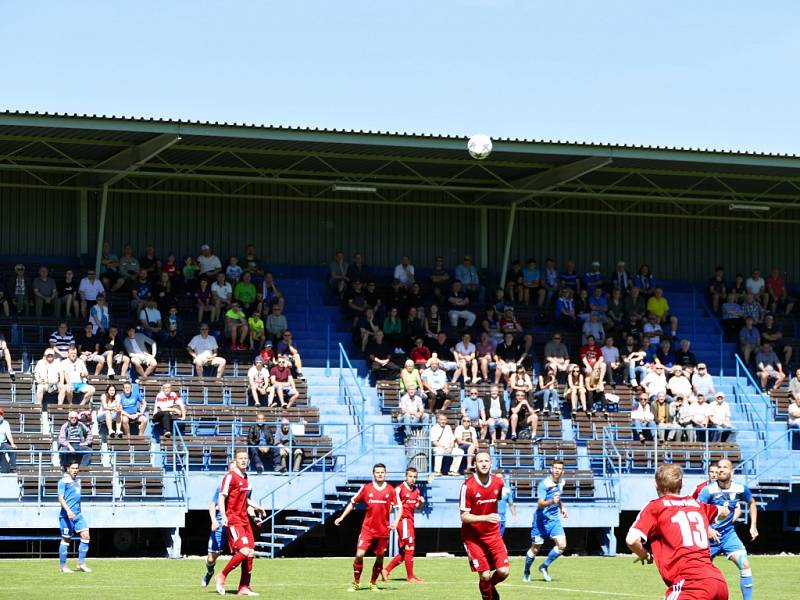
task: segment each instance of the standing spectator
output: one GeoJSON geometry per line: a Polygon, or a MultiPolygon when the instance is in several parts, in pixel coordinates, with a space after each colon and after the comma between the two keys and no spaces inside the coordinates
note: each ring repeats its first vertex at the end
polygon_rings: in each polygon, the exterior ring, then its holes
{"type": "Polygon", "coordinates": [[[211,313],[211,321],[215,322],[228,311],[231,305],[233,292],[232,287],[225,279],[225,274],[217,270],[216,279],[211,285],[211,295],[214,308],[211,313]]]}
{"type": "Polygon", "coordinates": [[[550,341],[548,341],[544,348],[544,356],[545,362],[548,367],[552,367],[558,372],[566,372],[569,368],[570,364],[570,360],[568,348],[562,342],[562,336],[560,332],[555,332],[550,341]]]}
{"type": "Polygon", "coordinates": [[[247,349],[245,342],[248,338],[249,332],[247,324],[247,317],[237,301],[233,301],[230,309],[225,314],[226,329],[231,341],[231,350],[234,351],[247,349]]]}
{"type": "Polygon", "coordinates": [[[329,285],[334,292],[341,297],[347,288],[349,280],[347,276],[348,264],[345,260],[345,256],[343,250],[336,250],[334,259],[329,266],[329,285]]]}
{"type": "Polygon", "coordinates": [[[16,472],[16,451],[18,448],[16,444],[9,424],[4,418],[4,409],[0,406],[0,473],[12,473],[16,472]]]}
{"type": "Polygon", "coordinates": [[[782,276],[778,267],[773,267],[770,275],[767,277],[765,286],[768,297],[768,308],[772,313],[777,314],[779,310],[783,310],[785,315],[789,315],[792,311],[794,304],[793,299],[788,297],[785,280],[782,276]]]}
{"type": "Polygon", "coordinates": [[[421,424],[427,424],[429,420],[429,415],[425,411],[422,397],[418,391],[416,385],[410,384],[405,393],[401,396],[399,404],[400,413],[398,417],[398,421],[403,424],[406,437],[410,437],[413,433],[412,429],[412,425],[421,424]]]}
{"type": "Polygon", "coordinates": [[[260,411],[256,416],[256,422],[249,427],[247,435],[248,450],[251,464],[255,465],[256,471],[259,474],[263,472],[265,468],[270,471],[274,469],[275,456],[273,452],[274,438],[269,426],[266,421],[266,415],[260,411]]]}
{"type": "Polygon", "coordinates": [[[477,452],[479,442],[476,430],[468,417],[462,416],[460,424],[455,428],[454,435],[457,446],[461,449],[466,457],[466,462],[465,473],[472,472],[474,458],[477,452]]]}
{"type": "Polygon", "coordinates": [[[477,305],[483,305],[485,300],[485,287],[480,284],[480,280],[478,272],[472,261],[471,256],[465,254],[461,265],[456,266],[454,274],[455,279],[461,282],[463,288],[469,297],[477,301],[477,305]]]}
{"type": "Polygon", "coordinates": [[[542,404],[542,413],[546,416],[551,413],[561,416],[560,406],[558,392],[558,382],[556,377],[557,373],[554,365],[548,364],[543,375],[539,375],[538,382],[538,389],[533,396],[535,401],[541,400],[542,404]]]}
{"type": "Polygon", "coordinates": [[[634,276],[633,285],[639,289],[642,295],[648,298],[653,295],[656,288],[656,284],[655,279],[651,272],[649,265],[645,264],[642,264],[639,269],[637,274],[634,276]]]}
{"type": "Polygon", "coordinates": [[[711,404],[709,412],[709,428],[714,428],[711,441],[719,442],[723,443],[727,441],[733,429],[734,429],[731,420],[731,410],[729,405],[725,399],[725,394],[721,391],[716,393],[715,398],[715,402],[711,404]]]}
{"type": "Polygon", "coordinates": [[[586,389],[583,375],[578,364],[571,365],[567,378],[565,396],[569,397],[573,416],[578,412],[578,402],[580,402],[581,408],[584,413],[587,413],[586,396],[586,389]]]}
{"type": "Polygon", "coordinates": [[[751,316],[745,317],[745,324],[739,333],[739,345],[745,365],[750,365],[751,354],[760,346],[761,342],[760,332],[754,325],[754,320],[751,316]]]}
{"type": "Polygon", "coordinates": [[[632,280],[628,272],[627,273],[625,262],[621,260],[617,262],[615,270],[611,278],[612,290],[621,292],[620,293],[622,297],[628,294],[632,286],[632,280]]]}
{"type": "Polygon", "coordinates": [[[247,374],[249,395],[252,401],[248,401],[248,404],[256,406],[270,405],[269,394],[271,388],[269,378],[269,372],[265,365],[264,359],[259,355],[255,357],[253,366],[250,367],[247,374]]]}
{"type": "Polygon", "coordinates": [[[509,419],[505,401],[500,392],[498,385],[492,385],[490,389],[490,395],[484,398],[484,410],[487,417],[487,427],[491,440],[491,445],[494,445],[497,439],[497,430],[500,429],[500,440],[505,440],[509,427],[509,419]]]}
{"type": "Polygon", "coordinates": [[[37,317],[41,317],[45,305],[51,308],[53,316],[57,318],[60,316],[60,300],[56,283],[54,279],[49,276],[49,271],[47,267],[43,266],[39,270],[39,276],[32,282],[32,288],[35,304],[35,313],[37,317]]]}
{"type": "Polygon", "coordinates": [[[291,408],[299,396],[292,373],[290,368],[282,357],[278,357],[276,366],[270,368],[270,382],[272,386],[269,404],[271,405],[276,394],[280,408],[291,408]],[[285,395],[288,395],[288,401],[285,401],[285,395]]]}
{"type": "Polygon", "coordinates": [[[132,247],[129,243],[124,245],[122,254],[119,259],[119,272],[126,284],[130,285],[137,277],[140,271],[140,267],[138,259],[134,255],[132,247]]]}
{"type": "Polygon", "coordinates": [[[226,359],[222,357],[218,356],[218,344],[215,338],[209,334],[209,327],[206,323],[200,326],[200,333],[194,336],[190,341],[186,349],[191,356],[195,369],[196,376],[204,377],[204,368],[209,365],[216,368],[216,376],[218,380],[223,377],[226,366],[226,359]]]}
{"type": "Polygon", "coordinates": [[[27,316],[29,313],[29,304],[31,293],[31,286],[25,274],[25,266],[19,262],[14,268],[14,275],[9,281],[7,288],[6,295],[11,301],[15,309],[17,315],[23,315],[27,316]]]}
{"type": "Polygon", "coordinates": [[[535,297],[538,306],[543,306],[546,295],[546,291],[541,283],[541,274],[534,258],[529,258],[524,269],[522,271],[522,296],[521,301],[528,305],[531,305],[531,295],[535,297]]]}
{"type": "Polygon", "coordinates": [[[555,266],[555,261],[551,258],[547,258],[545,264],[541,280],[543,288],[544,287],[546,296],[545,298],[545,302],[549,307],[558,289],[559,283],[559,274],[555,266]]]}
{"type": "Polygon", "coordinates": [[[93,437],[90,427],[80,420],[77,411],[69,411],[67,420],[60,428],[58,439],[59,452],[62,467],[65,468],[71,461],[75,461],[79,462],[81,466],[88,466],[91,461],[92,445],[93,437]]]}
{"type": "Polygon", "coordinates": [[[631,413],[630,417],[635,433],[638,437],[639,441],[643,444],[647,441],[652,441],[656,426],[654,415],[648,402],[648,398],[646,394],[639,394],[638,403],[631,413]]]}
{"type": "Polygon", "coordinates": [[[778,358],[776,353],[773,351],[770,343],[765,342],[756,354],[755,358],[757,369],[757,373],[760,379],[762,391],[766,391],[769,380],[774,380],[773,389],[778,389],[786,377],[781,363],[778,358]]]}
{"type": "Polygon", "coordinates": [[[458,327],[459,320],[463,319],[467,328],[472,327],[476,319],[475,313],[468,309],[470,302],[466,294],[462,289],[461,281],[455,280],[452,284],[447,300],[448,308],[448,317],[452,327],[458,327]]]}
{"type": "Polygon", "coordinates": [[[135,326],[132,325],[127,328],[127,336],[124,342],[124,347],[139,377],[149,377],[155,370],[157,366],[156,353],[157,355],[157,345],[155,341],[142,333],[137,333],[135,326]],[[151,349],[148,351],[148,344],[151,349]]]}
{"type": "Polygon", "coordinates": [[[442,474],[442,465],[444,456],[448,456],[452,457],[452,462],[449,470],[447,474],[450,476],[458,476],[460,467],[464,452],[457,444],[453,431],[447,421],[447,417],[444,411],[440,411],[437,415],[436,423],[431,427],[429,432],[432,450],[434,455],[434,465],[433,472],[435,475],[442,474]]]}
{"type": "Polygon", "coordinates": [[[63,359],[60,364],[61,374],[61,386],[59,391],[58,404],[61,405],[66,397],[69,404],[73,404],[73,393],[83,394],[80,405],[91,404],[91,398],[95,391],[94,387],[88,383],[88,373],[84,361],[78,357],[78,350],[73,344],[68,351],[67,358],[63,359]]]}
{"type": "Polygon", "coordinates": [[[38,405],[42,405],[45,393],[51,394],[59,392],[61,377],[60,360],[56,360],[55,349],[49,348],[44,351],[44,355],[37,363],[34,369],[34,380],[36,384],[36,401],[38,405]]]}
{"type": "Polygon", "coordinates": [[[181,421],[186,419],[186,408],[181,396],[172,390],[172,384],[169,382],[163,382],[161,390],[156,396],[153,415],[152,419],[155,424],[161,425],[163,432],[163,437],[168,439],[172,436],[173,424],[176,421],[181,421]]]}
{"type": "Polygon", "coordinates": [[[265,324],[265,329],[268,336],[274,341],[278,340],[288,328],[288,323],[286,318],[282,312],[282,308],[278,305],[274,305],[270,314],[266,319],[265,324]]]}
{"type": "Polygon", "coordinates": [[[760,269],[754,269],[751,274],[751,277],[747,278],[745,282],[745,287],[748,292],[766,308],[769,302],[769,296],[766,290],[766,282],[761,276],[760,269]]]}
{"type": "Polygon", "coordinates": [[[783,333],[780,327],[775,321],[774,317],[769,313],[765,318],[763,327],[760,332],[762,340],[771,344],[775,352],[783,355],[783,364],[789,365],[792,357],[793,351],[791,344],[783,342],[783,333]]]}
{"type": "Polygon", "coordinates": [[[439,359],[434,357],[430,359],[428,367],[422,372],[421,377],[425,393],[428,399],[428,409],[432,412],[439,410],[446,410],[450,403],[449,388],[446,373],[443,369],[439,368],[439,359]]]}
{"type": "Polygon", "coordinates": [[[401,263],[396,266],[394,270],[394,279],[398,280],[402,288],[408,288],[415,282],[415,271],[414,266],[410,264],[409,257],[405,255],[401,258],[401,263]]]}
{"type": "Polygon", "coordinates": [[[302,469],[303,454],[303,450],[293,445],[293,436],[290,421],[285,417],[280,420],[280,426],[276,429],[275,438],[275,446],[278,450],[280,465],[277,471],[284,473],[288,471],[289,467],[289,459],[291,455],[291,467],[293,472],[298,472],[302,469]]]}
{"type": "Polygon", "coordinates": [[[208,279],[210,281],[217,278],[218,274],[222,273],[222,264],[218,256],[212,253],[210,246],[204,243],[201,247],[201,253],[197,258],[198,271],[199,277],[208,279]]]}
{"type": "Polygon", "coordinates": [[[89,269],[85,278],[80,281],[78,292],[80,299],[80,308],[82,317],[87,318],[89,309],[94,305],[98,296],[105,293],[102,283],[96,277],[96,273],[94,269],[89,269]]]}
{"type": "Polygon", "coordinates": [[[457,343],[454,349],[454,355],[457,366],[456,370],[453,376],[452,383],[456,383],[463,373],[465,384],[467,385],[472,381],[476,383],[480,383],[480,378],[478,375],[478,364],[476,347],[471,341],[471,335],[465,332],[461,341],[457,343]],[[472,378],[470,381],[470,373],[472,378]]]}
{"type": "Polygon", "coordinates": [[[723,268],[720,266],[716,266],[714,275],[709,279],[708,286],[708,292],[714,314],[718,314],[721,301],[727,297],[727,287],[725,282],[723,268]]]}

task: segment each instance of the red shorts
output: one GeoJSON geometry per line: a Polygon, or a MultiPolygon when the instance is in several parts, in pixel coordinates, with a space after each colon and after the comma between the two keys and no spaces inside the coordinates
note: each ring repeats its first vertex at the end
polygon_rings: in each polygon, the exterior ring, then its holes
{"type": "Polygon", "coordinates": [[[484,539],[462,539],[472,571],[479,572],[494,570],[501,567],[508,567],[509,563],[508,552],[501,536],[497,535],[490,538],[484,539]]]}
{"type": "Polygon", "coordinates": [[[415,535],[414,520],[407,518],[402,518],[397,529],[399,540],[398,544],[400,548],[410,547],[414,546],[415,535]]]}
{"type": "Polygon", "coordinates": [[[713,578],[708,579],[682,580],[676,583],[665,591],[665,600],[728,600],[729,595],[726,581],[713,578]]]}
{"type": "Polygon", "coordinates": [[[255,549],[254,545],[255,541],[250,523],[245,524],[237,523],[234,524],[230,523],[227,528],[229,548],[230,548],[232,555],[244,548],[255,549]]]}
{"type": "Polygon", "coordinates": [[[389,536],[377,536],[370,532],[362,530],[359,535],[357,546],[357,550],[362,550],[366,552],[372,552],[377,556],[384,556],[388,550],[389,536]]]}

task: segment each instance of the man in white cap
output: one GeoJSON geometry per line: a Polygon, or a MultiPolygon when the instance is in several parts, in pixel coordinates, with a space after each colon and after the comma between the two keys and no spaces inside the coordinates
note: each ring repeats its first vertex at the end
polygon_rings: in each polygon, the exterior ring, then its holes
{"type": "Polygon", "coordinates": [[[708,425],[709,429],[717,429],[711,433],[711,441],[726,442],[734,428],[731,422],[731,412],[729,404],[725,400],[725,395],[721,390],[715,394],[715,402],[710,405],[709,412],[709,421],[708,425]]]}
{"type": "Polygon", "coordinates": [[[56,360],[55,349],[49,348],[45,350],[43,358],[38,361],[34,369],[34,378],[36,385],[36,400],[37,404],[41,405],[43,401],[45,393],[53,394],[58,392],[61,378],[60,360],[56,360]]]}
{"type": "Polygon", "coordinates": [[[201,247],[201,253],[198,257],[197,260],[199,267],[199,276],[212,281],[218,273],[222,271],[222,265],[220,260],[216,255],[212,254],[210,246],[204,243],[201,247]]]}
{"type": "Polygon", "coordinates": [[[591,270],[585,273],[583,278],[585,287],[590,297],[593,293],[595,288],[599,287],[603,288],[603,278],[600,269],[600,262],[596,260],[591,263],[591,270]]]}

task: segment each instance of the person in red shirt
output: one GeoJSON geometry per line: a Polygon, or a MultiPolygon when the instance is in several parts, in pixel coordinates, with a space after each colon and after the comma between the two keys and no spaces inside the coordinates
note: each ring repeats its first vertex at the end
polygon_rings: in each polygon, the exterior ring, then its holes
{"type": "Polygon", "coordinates": [[[364,557],[368,551],[372,550],[376,557],[372,569],[370,584],[370,590],[378,590],[377,579],[382,570],[384,556],[388,548],[389,530],[396,530],[402,515],[401,508],[397,503],[395,489],[386,480],[386,466],[378,462],[372,469],[373,481],[362,486],[345,508],[342,514],[334,521],[337,527],[354,509],[359,502],[365,502],[367,509],[358,540],[356,553],[353,565],[354,580],[350,588],[353,592],[359,590],[364,557]],[[390,523],[390,516],[393,508],[398,508],[396,520],[390,523]]]}
{"type": "Polygon", "coordinates": [[[717,468],[716,464],[711,463],[708,468],[708,479],[697,486],[692,494],[693,499],[697,499],[701,491],[712,482],[717,479],[717,468]]]}
{"type": "Polygon", "coordinates": [[[497,585],[509,576],[509,564],[508,553],[500,533],[498,507],[504,485],[502,479],[491,474],[491,458],[488,452],[479,452],[475,458],[476,473],[462,485],[460,493],[461,536],[472,571],[479,573],[479,588],[482,600],[499,600],[500,596],[496,589],[497,585]]]}
{"type": "Polygon", "coordinates": [[[255,513],[266,517],[266,511],[248,497],[251,489],[246,472],[248,461],[248,450],[239,448],[235,453],[234,463],[222,480],[219,493],[219,508],[222,526],[226,528],[232,557],[216,580],[216,591],[224,596],[226,578],[231,571],[241,564],[241,574],[237,595],[255,596],[260,595],[249,587],[255,551],[253,532],[250,524],[248,508],[252,508],[255,513]]]}
{"type": "Polygon", "coordinates": [[[584,373],[589,376],[597,365],[600,370],[600,379],[603,380],[607,369],[601,349],[596,343],[594,336],[590,335],[587,338],[587,343],[581,347],[579,352],[583,366],[584,373]]]}
{"type": "Polygon", "coordinates": [[[402,512],[398,527],[399,537],[399,552],[381,573],[382,580],[387,581],[391,571],[401,563],[405,563],[407,575],[407,582],[421,584],[422,580],[416,577],[413,572],[415,543],[414,512],[425,503],[419,489],[416,485],[418,473],[414,467],[408,467],[405,474],[405,481],[396,487],[396,504],[402,507],[402,512]]]}
{"type": "Polygon", "coordinates": [[[427,365],[427,361],[431,359],[431,351],[424,344],[422,338],[417,338],[415,341],[414,346],[411,350],[409,356],[417,368],[423,368],[427,365]]]}
{"type": "Polygon", "coordinates": [[[665,600],[728,600],[728,588],[723,575],[711,562],[708,536],[709,522],[718,519],[725,519],[730,511],[727,507],[701,503],[690,496],[680,496],[683,480],[683,472],[680,466],[675,464],[661,464],[655,475],[658,498],[650,501],[640,513],[626,536],[627,545],[643,564],[652,564],[654,558],[662,579],[668,587],[665,593],[665,600]],[[645,548],[644,543],[649,543],[651,550],[645,548]]]}
{"type": "Polygon", "coordinates": [[[770,276],[767,277],[765,286],[767,295],[767,305],[765,305],[773,314],[777,314],[780,309],[783,309],[785,315],[789,315],[792,311],[794,304],[794,300],[788,297],[784,278],[782,276],[778,267],[773,267],[770,276]]]}

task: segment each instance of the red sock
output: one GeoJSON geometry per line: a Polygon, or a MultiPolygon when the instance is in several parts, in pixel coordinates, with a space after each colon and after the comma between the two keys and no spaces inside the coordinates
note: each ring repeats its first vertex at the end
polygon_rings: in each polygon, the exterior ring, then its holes
{"type": "Polygon", "coordinates": [[[413,578],[414,576],[413,567],[414,569],[414,552],[413,548],[405,550],[404,556],[404,560],[405,566],[407,573],[407,578],[413,578]]]}
{"type": "Polygon", "coordinates": [[[492,590],[493,588],[491,580],[484,580],[483,578],[479,578],[479,588],[482,600],[492,600],[493,596],[492,590]]]}
{"type": "Polygon", "coordinates": [[[356,558],[353,563],[354,581],[356,584],[360,583],[360,580],[363,569],[363,558],[356,558]]]}
{"type": "Polygon", "coordinates": [[[371,584],[375,584],[378,578],[383,567],[382,556],[380,559],[376,558],[372,568],[371,576],[370,581],[371,584]]]}
{"type": "Polygon", "coordinates": [[[495,571],[492,576],[491,580],[491,584],[493,588],[494,587],[499,583],[505,580],[507,576],[501,575],[497,572],[499,571],[495,571]]]}
{"type": "Polygon", "coordinates": [[[239,589],[250,586],[252,569],[253,567],[253,556],[246,558],[242,563],[242,567],[239,585],[239,589]]]}
{"type": "Polygon", "coordinates": [[[239,552],[233,555],[223,570],[222,573],[223,576],[227,577],[230,572],[237,567],[240,563],[246,559],[244,555],[239,552]]]}
{"type": "Polygon", "coordinates": [[[403,561],[404,555],[402,549],[390,562],[386,568],[388,574],[403,561]]]}

